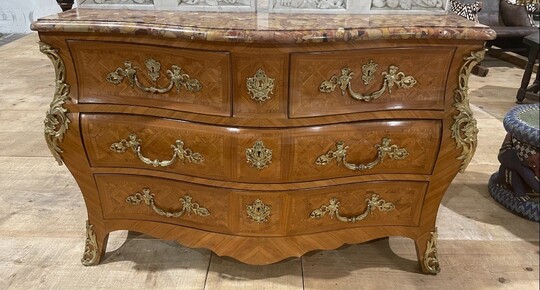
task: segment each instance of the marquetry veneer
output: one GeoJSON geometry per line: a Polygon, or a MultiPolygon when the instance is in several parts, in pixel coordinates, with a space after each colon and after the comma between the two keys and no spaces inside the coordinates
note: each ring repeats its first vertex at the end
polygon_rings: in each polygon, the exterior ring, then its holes
{"type": "Polygon", "coordinates": [[[457,172],[465,169],[475,150],[477,128],[467,101],[467,80],[469,71],[483,56],[483,40],[491,37],[487,28],[469,23],[470,39],[443,34],[424,39],[421,26],[416,37],[382,36],[360,41],[335,40],[329,43],[305,41],[308,31],[290,28],[285,32],[297,37],[299,43],[266,38],[234,39],[237,43],[194,37],[170,38],[169,34],[185,28],[160,27],[158,35],[131,35],[131,25],[115,22],[119,29],[107,33],[92,26],[95,32],[72,31],[85,22],[73,19],[50,26],[43,19],[33,25],[40,32],[41,50],[53,60],[57,74],[55,97],[45,121],[48,145],[60,164],[65,163],[79,184],[88,209],[87,237],[83,265],[97,265],[105,253],[108,233],[115,230],[133,230],[193,247],[202,247],[249,264],[267,264],[318,249],[334,249],[346,243],[358,243],[381,237],[397,235],[414,239],[419,262],[424,273],[439,272],[436,245],[436,214],[444,193],[457,172]]]}

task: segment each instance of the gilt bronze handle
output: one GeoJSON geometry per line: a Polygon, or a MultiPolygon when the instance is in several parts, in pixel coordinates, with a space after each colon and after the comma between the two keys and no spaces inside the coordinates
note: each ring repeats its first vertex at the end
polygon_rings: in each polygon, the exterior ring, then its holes
{"type": "Polygon", "coordinates": [[[209,216],[210,212],[205,208],[201,206],[197,203],[192,202],[192,197],[188,195],[180,198],[182,205],[182,209],[176,212],[172,212],[166,211],[162,209],[155,204],[155,194],[151,193],[149,188],[143,188],[142,193],[138,192],[133,195],[131,195],[126,198],[126,202],[133,205],[137,205],[143,202],[149,207],[156,213],[161,216],[169,217],[174,218],[180,217],[186,213],[191,214],[192,213],[201,216],[209,216]]]}
{"type": "Polygon", "coordinates": [[[157,87],[156,83],[161,75],[161,63],[151,58],[144,61],[147,68],[147,74],[154,83],[153,85],[147,86],[140,83],[137,73],[137,67],[135,67],[131,61],[124,61],[124,68],[119,67],[107,75],[106,80],[111,83],[117,85],[123,82],[124,78],[127,78],[131,87],[136,87],[145,92],[154,93],[168,93],[174,86],[178,93],[183,86],[187,91],[196,92],[201,90],[202,86],[197,79],[193,79],[187,74],[178,65],[172,65],[170,69],[165,72],[170,79],[169,84],[165,87],[157,87]]]}
{"type": "Polygon", "coordinates": [[[124,153],[130,147],[134,153],[136,153],[139,159],[146,164],[151,165],[155,167],[165,167],[169,166],[179,159],[183,162],[187,161],[196,164],[200,164],[204,161],[204,157],[200,153],[194,152],[188,148],[184,148],[184,142],[181,140],[176,140],[175,145],[170,145],[173,150],[173,156],[170,160],[166,160],[162,161],[155,159],[153,160],[142,155],[140,142],[143,140],[137,138],[137,134],[132,133],[128,135],[128,140],[124,139],[117,142],[111,144],[110,149],[115,152],[120,153],[124,153]]]}
{"type": "Polygon", "coordinates": [[[379,199],[379,194],[372,194],[371,198],[366,198],[367,205],[366,210],[362,213],[356,216],[346,217],[340,215],[339,211],[340,203],[337,198],[330,199],[329,204],[324,205],[319,208],[312,211],[309,218],[315,219],[319,219],[328,214],[331,219],[335,216],[339,222],[352,223],[363,220],[371,213],[375,210],[377,210],[386,212],[396,209],[393,203],[385,201],[384,199],[379,199]]]}
{"type": "Polygon", "coordinates": [[[315,162],[317,165],[324,166],[328,164],[332,159],[336,159],[338,165],[342,163],[346,166],[345,167],[351,170],[357,170],[361,171],[371,169],[380,163],[382,163],[385,157],[387,156],[391,159],[397,159],[401,160],[406,158],[409,154],[406,149],[400,148],[394,144],[390,145],[391,138],[383,137],[380,144],[376,144],[375,146],[377,149],[377,156],[375,160],[371,162],[364,164],[355,164],[347,162],[346,158],[347,156],[347,149],[350,147],[345,145],[343,141],[336,142],[336,151],[330,150],[325,154],[318,157],[315,162]]]}
{"type": "MultiPolygon", "coordinates": [[[[323,93],[329,93],[333,92],[338,84],[344,96],[347,90],[352,98],[358,100],[369,102],[380,97],[388,90],[388,93],[391,94],[394,87],[408,89],[413,87],[417,82],[414,77],[405,75],[403,72],[398,72],[399,68],[391,64],[386,72],[382,72],[383,78],[383,84],[381,88],[374,92],[365,94],[354,92],[351,85],[352,78],[355,74],[350,68],[346,67],[342,68],[340,76],[333,75],[330,79],[322,82],[319,87],[319,91],[323,93]]],[[[363,74],[362,79],[365,85],[368,85],[374,77],[374,74],[377,69],[378,65],[370,61],[371,62],[362,66],[363,74]]]]}

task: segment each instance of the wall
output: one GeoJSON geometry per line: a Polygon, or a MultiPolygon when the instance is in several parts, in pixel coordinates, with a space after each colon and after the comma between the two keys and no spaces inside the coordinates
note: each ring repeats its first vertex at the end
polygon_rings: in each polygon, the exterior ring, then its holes
{"type": "Polygon", "coordinates": [[[40,17],[60,12],[61,10],[55,0],[0,0],[0,33],[25,33],[30,32],[30,23],[40,17]]]}

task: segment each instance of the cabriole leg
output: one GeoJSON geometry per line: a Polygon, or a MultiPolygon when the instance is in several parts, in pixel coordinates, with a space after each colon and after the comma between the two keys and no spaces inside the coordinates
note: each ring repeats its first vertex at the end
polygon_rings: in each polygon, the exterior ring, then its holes
{"type": "Polygon", "coordinates": [[[418,261],[423,272],[427,274],[436,274],[440,272],[439,261],[437,255],[437,230],[435,227],[434,231],[425,234],[415,240],[415,243],[418,261]]]}
{"type": "Polygon", "coordinates": [[[109,234],[102,230],[97,230],[88,220],[86,223],[86,236],[84,252],[81,261],[84,266],[91,266],[99,264],[100,261],[105,252],[109,234]]]}

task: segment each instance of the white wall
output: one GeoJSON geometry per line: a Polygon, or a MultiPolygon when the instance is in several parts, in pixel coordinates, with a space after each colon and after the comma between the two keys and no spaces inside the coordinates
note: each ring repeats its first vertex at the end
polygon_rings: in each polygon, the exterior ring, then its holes
{"type": "Polygon", "coordinates": [[[30,26],[31,22],[41,17],[57,13],[61,11],[55,0],[0,0],[0,33],[23,33],[30,32],[30,26]]]}

